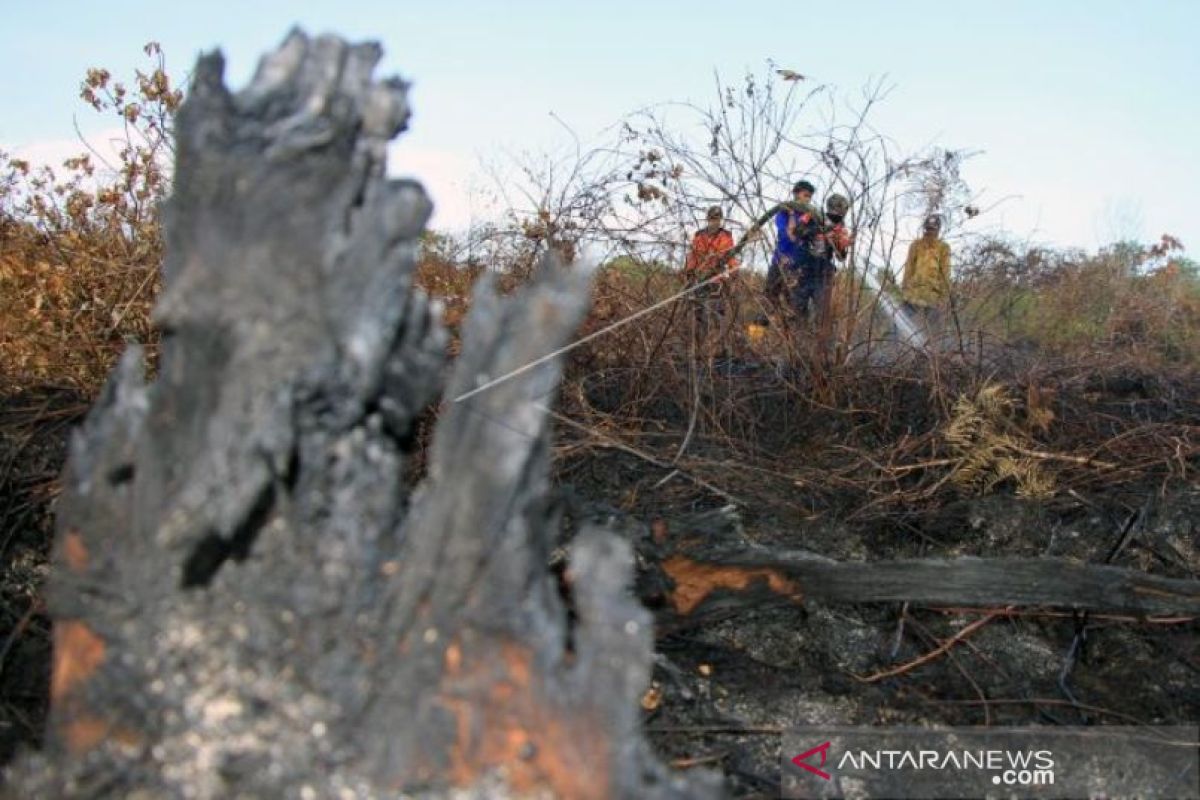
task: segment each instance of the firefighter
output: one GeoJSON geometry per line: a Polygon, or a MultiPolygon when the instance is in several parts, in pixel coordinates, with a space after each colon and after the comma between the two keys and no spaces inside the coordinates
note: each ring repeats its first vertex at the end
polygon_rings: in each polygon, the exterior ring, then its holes
{"type": "Polygon", "coordinates": [[[853,239],[845,225],[845,217],[849,209],[849,201],[844,196],[834,193],[826,199],[824,220],[814,219],[801,227],[799,233],[803,246],[800,252],[800,266],[798,278],[793,290],[792,307],[801,319],[808,319],[810,304],[815,307],[822,323],[828,318],[836,260],[845,260],[853,239]]]}
{"type": "Polygon", "coordinates": [[[942,223],[941,215],[931,214],[923,222],[923,236],[911,243],[904,266],[901,288],[905,311],[929,331],[933,331],[940,325],[944,309],[950,299],[950,246],[940,238],[942,223]]]}
{"type": "MultiPolygon", "coordinates": [[[[777,305],[781,296],[788,292],[787,285],[793,280],[800,265],[800,247],[801,229],[805,222],[801,220],[803,216],[790,209],[782,209],[774,216],[777,232],[776,247],[768,269],[765,287],[766,296],[773,305],[777,305]]],[[[814,185],[806,180],[801,180],[793,185],[792,196],[794,202],[806,206],[810,205],[815,191],[814,185]]]]}
{"type": "Polygon", "coordinates": [[[684,269],[685,277],[690,285],[700,283],[716,275],[716,280],[697,289],[692,294],[695,310],[698,337],[702,342],[706,339],[714,322],[718,326],[720,339],[724,341],[731,316],[728,279],[739,269],[739,263],[735,257],[723,262],[722,256],[734,247],[733,235],[723,226],[723,211],[718,205],[708,208],[706,215],[706,225],[693,236],[691,247],[684,269]]]}

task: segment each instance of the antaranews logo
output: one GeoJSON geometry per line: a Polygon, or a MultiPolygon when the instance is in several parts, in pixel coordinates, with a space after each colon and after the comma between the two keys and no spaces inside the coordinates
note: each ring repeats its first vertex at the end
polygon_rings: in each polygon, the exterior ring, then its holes
{"type": "Polygon", "coordinates": [[[982,795],[998,790],[1016,795],[1061,798],[1097,795],[1200,799],[1200,730],[1194,727],[1144,728],[1104,726],[1093,728],[967,728],[937,729],[871,726],[817,726],[786,731],[783,742],[781,788],[784,797],[821,797],[956,798],[982,795]],[[1118,762],[1111,758],[1113,751],[1125,754],[1118,762]]]}
{"type": "MultiPolygon", "coordinates": [[[[838,772],[925,770],[976,770],[995,773],[992,778],[992,784],[1017,785],[1051,785],[1054,781],[1054,757],[1050,750],[1032,750],[878,749],[847,749],[836,762],[838,772]]],[[[831,780],[831,774],[822,769],[829,759],[832,741],[826,741],[790,759],[794,765],[826,781],[831,780]],[[820,763],[815,766],[809,761],[818,757],[820,763]]]]}

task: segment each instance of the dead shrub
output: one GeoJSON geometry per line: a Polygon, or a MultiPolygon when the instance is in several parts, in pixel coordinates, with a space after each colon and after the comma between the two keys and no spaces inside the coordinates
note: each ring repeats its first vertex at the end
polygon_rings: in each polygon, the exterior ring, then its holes
{"type": "Polygon", "coordinates": [[[98,150],[64,160],[60,167],[37,166],[0,152],[0,318],[5,322],[0,338],[0,360],[6,365],[0,389],[10,391],[42,384],[66,385],[92,396],[104,381],[113,363],[129,341],[142,341],[153,355],[156,339],[149,311],[159,288],[162,247],[158,207],[170,188],[171,121],[183,94],[172,86],[159,45],[151,43],[144,49],[152,67],[136,73],[131,84],[116,81],[106,69],[90,69],[81,85],[81,98],[98,113],[119,117],[125,137],[117,146],[117,162],[109,164],[98,150]]]}

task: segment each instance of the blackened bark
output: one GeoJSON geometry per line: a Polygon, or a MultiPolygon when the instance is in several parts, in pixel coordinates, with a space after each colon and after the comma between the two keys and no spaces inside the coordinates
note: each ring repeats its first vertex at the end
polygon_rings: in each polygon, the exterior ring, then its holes
{"type": "Polygon", "coordinates": [[[661,520],[645,535],[636,539],[640,566],[637,593],[659,611],[664,628],[673,629],[704,621],[712,613],[723,615],[740,608],[771,602],[789,602],[800,606],[808,597],[825,602],[859,603],[896,601],[927,605],[981,607],[1051,607],[1146,616],[1167,615],[1200,616],[1200,581],[1165,578],[1137,570],[1051,558],[994,558],[914,559],[865,562],[840,562],[811,553],[743,544],[713,544],[708,536],[681,528],[673,534],[661,520]]]}
{"type": "Polygon", "coordinates": [[[405,84],[371,80],[379,48],[293,33],[260,67],[250,87],[234,95],[223,86],[221,56],[203,56],[178,122],[175,190],[166,212],[165,288],[155,315],[165,334],[160,372],[152,384],[143,383],[138,351],[129,351],[70,449],[49,603],[55,622],[53,697],[47,749],[14,768],[11,788],[21,796],[369,797],[465,790],[470,797],[546,792],[561,797],[704,797],[719,790],[710,776],[673,774],[651,757],[640,733],[637,701],[649,678],[652,620],[627,591],[633,555],[625,542],[595,527],[573,542],[565,579],[572,611],[546,565],[558,524],[547,502],[548,402],[560,377],[554,361],[442,410],[425,479],[410,496],[401,481],[418,413],[439,397],[453,398],[566,342],[586,311],[586,278],[551,264],[517,297],[501,301],[486,282],[478,290],[449,387],[442,386],[446,337],[425,295],[413,288],[414,260],[431,206],[419,184],[384,177],[384,147],[408,119],[405,84]]]}

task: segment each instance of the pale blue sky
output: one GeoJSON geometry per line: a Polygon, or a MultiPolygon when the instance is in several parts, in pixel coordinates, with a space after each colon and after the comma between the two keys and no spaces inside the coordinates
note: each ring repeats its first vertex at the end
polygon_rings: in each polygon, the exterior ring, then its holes
{"type": "Polygon", "coordinates": [[[1020,195],[996,211],[991,221],[1036,241],[1094,247],[1123,234],[1149,239],[1169,231],[1200,251],[1200,219],[1195,212],[1196,187],[1200,185],[1200,50],[1200,2],[1169,0],[1137,3],[1009,0],[1001,3],[906,2],[775,3],[753,7],[729,3],[405,2],[162,3],[116,0],[94,3],[16,1],[6,6],[0,38],[0,147],[53,156],[73,138],[72,117],[92,136],[112,123],[98,119],[76,99],[79,80],[88,66],[105,66],[121,77],[142,63],[141,46],[151,39],[162,43],[174,76],[189,70],[197,52],[219,46],[227,54],[229,82],[240,87],[264,50],[277,44],[290,26],[380,40],[386,51],[383,72],[397,72],[413,82],[414,125],[397,152],[400,170],[425,179],[439,208],[434,224],[458,223],[467,214],[466,185],[480,158],[495,158],[504,148],[535,150],[564,142],[552,111],[586,138],[640,106],[663,101],[708,99],[714,69],[733,79],[747,69],[760,70],[768,58],[849,92],[884,74],[897,87],[875,119],[877,128],[907,147],[937,144],[985,151],[968,165],[967,178],[994,197],[1020,195]]]}

